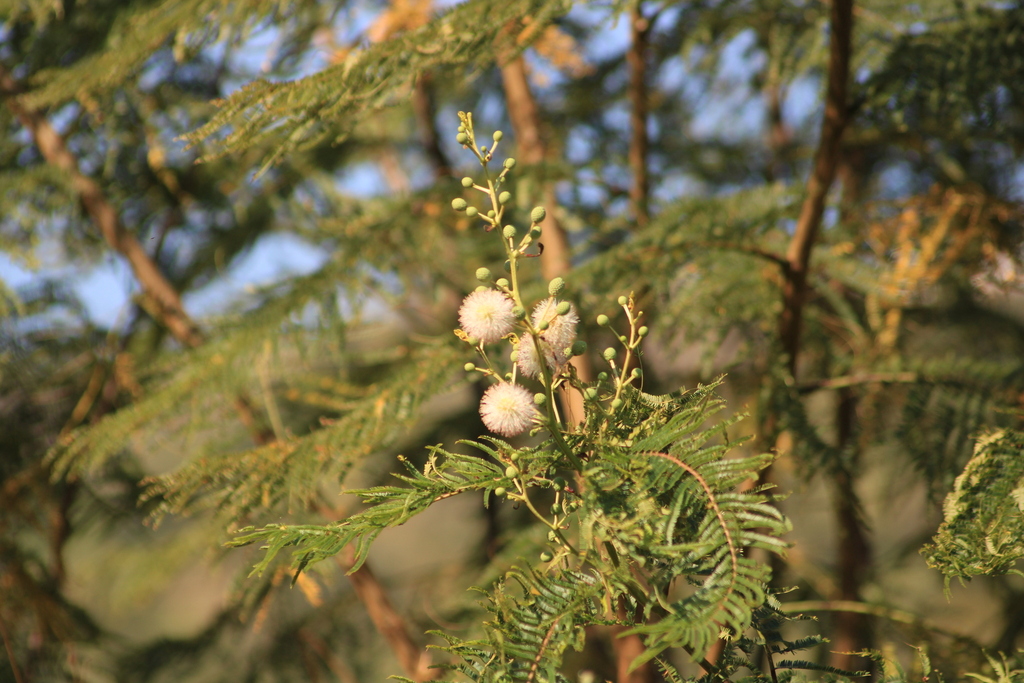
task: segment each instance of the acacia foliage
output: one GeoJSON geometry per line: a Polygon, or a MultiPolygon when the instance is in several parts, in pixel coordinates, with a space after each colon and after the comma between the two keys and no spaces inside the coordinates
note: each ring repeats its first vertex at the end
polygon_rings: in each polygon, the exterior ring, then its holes
{"type": "MultiPolygon", "coordinates": [[[[819,78],[825,65],[828,3],[702,2],[639,6],[652,24],[648,51],[653,219],[638,228],[622,201],[628,164],[624,54],[589,49],[629,7],[599,8],[600,22],[564,2],[471,2],[425,15],[426,23],[375,43],[348,34],[318,63],[314,38],[358,15],[354,4],[179,1],[52,3],[6,1],[0,58],[18,82],[20,103],[50,116],[79,161],[179,291],[195,294],[271,232],[300,236],[327,254],[319,271],[248,292],[225,314],[204,317],[205,347],[180,350],[142,305],[127,306],[122,327],[96,329],[63,273],[3,297],[2,395],[4,604],[23,644],[15,658],[60,663],[63,641],[107,653],[120,651],[61,591],[61,518],[73,539],[152,515],[216,512],[203,547],[216,547],[238,525],[256,524],[273,550],[262,578],[247,581],[238,603],[261,615],[296,543],[303,568],[356,540],[360,559],[376,533],[474,480],[498,487],[507,446],[481,440],[451,332],[458,296],[476,286],[469,275],[479,263],[500,271],[503,257],[469,219],[447,212],[456,182],[421,183],[428,162],[411,103],[425,91],[441,106],[429,123],[443,134],[442,155],[452,152],[456,108],[485,108],[514,143],[496,67],[521,51],[558,71],[549,90],[534,83],[553,158],[510,181],[511,210],[522,217],[536,202],[539,183],[564,181],[555,214],[572,233],[577,258],[571,286],[590,338],[604,339],[592,316],[620,293],[635,291],[652,317],[653,344],[668,360],[682,355],[679,334],[706,341],[706,362],[684,382],[709,381],[728,363],[731,387],[746,387],[763,445],[784,431],[805,477],[861,472],[873,448],[910,465],[899,488],[923,480],[951,512],[927,555],[951,575],[967,577],[1012,570],[1020,549],[1001,530],[1017,529],[1015,408],[1022,388],[1020,322],[993,304],[992,289],[1014,289],[1022,211],[1012,181],[1020,150],[1020,7],[987,2],[858,2],[846,175],[812,260],[800,374],[789,376],[775,346],[780,270],[814,146],[813,116],[747,134],[749,121],[733,120],[710,132],[701,112],[761,107],[819,78]],[[339,189],[339,179],[391,157],[409,173],[389,193],[367,198],[339,189]],[[325,524],[323,500],[369,469],[368,509],[339,524],[325,524]],[[860,416],[841,445],[807,398],[851,393],[860,416]],[[270,26],[274,48],[258,66],[234,58],[270,26]],[[399,334],[359,315],[367,302],[407,317],[399,334]],[[374,487],[399,448],[409,454],[401,486],[374,487]],[[442,442],[432,460],[452,481],[423,469],[421,445],[442,442]],[[449,445],[460,437],[487,449],[468,456],[449,445]],[[724,339],[739,340],[732,358],[712,358],[724,339]],[[732,69],[738,51],[752,57],[740,77],[732,69]]],[[[517,533],[515,556],[500,556],[484,571],[483,587],[514,565],[511,579],[489,593],[486,632],[450,644],[468,675],[481,677],[492,657],[506,657],[519,673],[552,676],[556,661],[580,643],[581,625],[623,620],[643,636],[669,678],[680,645],[700,652],[725,624],[736,640],[723,659],[738,666],[765,641],[766,626],[740,632],[770,601],[761,588],[765,570],[733,552],[727,538],[778,549],[778,538],[743,526],[746,514],[780,532],[783,524],[759,498],[736,498],[730,487],[765,463],[745,444],[727,460],[724,441],[705,452],[687,436],[648,443],[644,459],[631,452],[636,424],[667,426],[693,397],[637,395],[612,440],[591,440],[575,531],[596,562],[545,575],[518,558],[541,551],[543,529],[517,533]],[[631,585],[613,556],[642,558],[644,577],[687,576],[693,586],[631,585]],[[557,647],[531,650],[554,623],[557,647]],[[627,618],[609,616],[612,595],[625,599],[627,618]],[[661,499],[635,482],[669,487],[661,499]],[[620,582],[595,588],[603,572],[620,582]]],[[[56,238],[73,262],[92,264],[111,252],[82,213],[69,175],[48,163],[7,106],[2,107],[2,248],[30,263],[37,243],[56,238]]],[[[253,649],[247,665],[287,680],[306,663],[299,626],[281,620],[281,649],[253,649]]],[[[172,651],[215,660],[236,643],[206,638],[151,646],[154,661],[172,651]]],[[[320,631],[347,653],[363,654],[349,608],[320,631]]],[[[681,383],[668,361],[643,367],[651,390],[670,391],[681,383]]],[[[532,450],[539,485],[565,464],[532,450]]],[[[140,680],[140,659],[127,657],[118,678],[140,680]]],[[[152,552],[180,563],[181,545],[161,542],[152,552]]],[[[228,634],[234,603],[211,630],[228,634]]],[[[459,606],[467,623],[482,623],[471,607],[459,606]]],[[[802,597],[827,597],[800,580],[802,597]]]]}

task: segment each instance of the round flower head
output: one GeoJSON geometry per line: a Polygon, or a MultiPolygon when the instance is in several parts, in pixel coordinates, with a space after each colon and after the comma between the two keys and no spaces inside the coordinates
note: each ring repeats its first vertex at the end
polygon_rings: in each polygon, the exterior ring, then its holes
{"type": "Polygon", "coordinates": [[[491,431],[506,437],[510,437],[520,434],[530,426],[534,418],[539,415],[534,404],[533,395],[524,387],[506,382],[501,382],[488,388],[484,394],[480,406],[480,412],[484,425],[491,431]]]}
{"type": "Polygon", "coordinates": [[[471,337],[475,337],[485,343],[494,343],[512,331],[515,320],[513,313],[514,304],[507,296],[496,290],[488,289],[470,293],[464,300],[459,313],[461,328],[471,337]]]}
{"type": "MultiPolygon", "coordinates": [[[[535,337],[528,333],[524,333],[521,339],[517,351],[517,364],[521,372],[528,377],[537,378],[541,375],[542,371],[538,358],[535,337]]],[[[542,332],[539,341],[547,367],[556,374],[563,369],[568,359],[564,351],[557,351],[545,340],[545,336],[542,332]]]]}
{"type": "Polygon", "coordinates": [[[576,329],[579,319],[574,307],[570,303],[566,314],[558,315],[559,302],[552,296],[536,305],[533,314],[533,322],[536,327],[542,322],[548,322],[548,328],[540,335],[550,345],[556,357],[561,359],[559,365],[566,363],[565,349],[571,346],[576,337],[576,329]]]}

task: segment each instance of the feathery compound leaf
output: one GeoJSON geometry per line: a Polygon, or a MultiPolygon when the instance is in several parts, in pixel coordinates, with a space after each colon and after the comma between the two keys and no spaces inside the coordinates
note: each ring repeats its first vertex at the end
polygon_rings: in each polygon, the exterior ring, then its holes
{"type": "Polygon", "coordinates": [[[956,479],[953,490],[944,502],[944,519],[931,543],[921,550],[929,564],[944,573],[947,583],[954,576],[962,579],[987,574],[1020,573],[1013,567],[1024,555],[1024,433],[1008,430],[1000,430],[979,438],[974,454],[961,475],[956,479]]]}
{"type": "Polygon", "coordinates": [[[326,479],[340,481],[352,465],[368,455],[394,444],[415,421],[424,402],[447,389],[452,384],[452,374],[438,369],[451,367],[459,352],[450,346],[435,345],[418,349],[410,360],[398,366],[368,392],[369,399],[360,401],[346,414],[304,437],[280,441],[240,454],[230,452],[194,460],[179,471],[150,480],[146,498],[163,498],[155,514],[158,518],[168,513],[179,513],[192,507],[199,501],[217,506],[236,518],[257,507],[270,507],[287,501],[291,507],[304,507],[317,497],[320,484],[326,479]]]}
{"type": "Polygon", "coordinates": [[[347,492],[360,496],[370,505],[367,509],[340,522],[323,526],[309,525],[270,525],[258,530],[247,530],[227,545],[234,548],[261,542],[267,552],[264,558],[254,569],[254,573],[262,572],[284,547],[295,546],[293,565],[297,574],[310,565],[336,555],[349,543],[356,543],[353,572],[361,566],[372,542],[384,529],[401,525],[439,500],[472,490],[484,490],[489,495],[497,486],[512,486],[502,467],[479,457],[448,452],[438,446],[429,448],[431,455],[422,472],[401,458],[409,474],[395,476],[404,482],[405,486],[382,486],[365,489],[354,489],[347,492]]]}
{"type": "Polygon", "coordinates": [[[529,29],[521,38],[535,38],[553,18],[568,11],[569,5],[562,0],[515,0],[496,4],[488,0],[471,0],[461,4],[422,27],[393,39],[375,44],[342,63],[300,80],[286,83],[253,81],[224,101],[218,113],[205,125],[186,137],[194,144],[212,136],[226,126],[233,129],[216,142],[217,151],[206,158],[211,158],[251,148],[269,141],[275,150],[264,163],[261,173],[295,148],[311,146],[329,137],[337,142],[343,140],[358,120],[394,103],[419,74],[428,70],[468,65],[481,66],[492,63],[495,57],[495,43],[504,43],[507,50],[520,49],[522,45],[508,24],[531,17],[529,29]]]}
{"type": "Polygon", "coordinates": [[[493,618],[485,624],[488,641],[465,641],[446,635],[449,645],[440,649],[459,656],[464,662],[448,667],[479,683],[505,683],[509,681],[521,681],[525,683],[560,683],[568,680],[557,670],[567,649],[583,650],[584,627],[597,623],[607,623],[600,618],[600,596],[605,589],[595,576],[584,572],[564,570],[551,575],[545,575],[531,568],[512,567],[504,580],[497,583],[490,593],[488,609],[493,618]],[[515,597],[508,585],[511,580],[519,584],[523,596],[515,597]]]}

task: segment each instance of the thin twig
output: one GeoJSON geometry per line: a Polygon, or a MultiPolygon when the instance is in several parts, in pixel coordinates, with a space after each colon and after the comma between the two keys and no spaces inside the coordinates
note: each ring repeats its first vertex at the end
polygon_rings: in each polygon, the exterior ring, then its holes
{"type": "Polygon", "coordinates": [[[2,637],[14,678],[16,683],[24,683],[25,679],[23,678],[20,670],[16,663],[15,655],[6,623],[0,613],[0,637],[2,637]]]}

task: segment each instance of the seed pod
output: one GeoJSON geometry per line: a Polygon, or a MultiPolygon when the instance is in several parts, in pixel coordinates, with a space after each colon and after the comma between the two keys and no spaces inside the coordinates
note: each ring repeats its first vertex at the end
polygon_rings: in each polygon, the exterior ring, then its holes
{"type": "Polygon", "coordinates": [[[465,211],[468,205],[464,199],[460,198],[454,198],[451,203],[452,208],[457,211],[465,211]]]}
{"type": "Polygon", "coordinates": [[[531,214],[531,221],[536,224],[543,222],[546,216],[546,209],[542,206],[537,206],[532,209],[531,214]]]}

